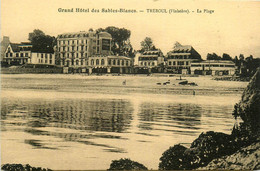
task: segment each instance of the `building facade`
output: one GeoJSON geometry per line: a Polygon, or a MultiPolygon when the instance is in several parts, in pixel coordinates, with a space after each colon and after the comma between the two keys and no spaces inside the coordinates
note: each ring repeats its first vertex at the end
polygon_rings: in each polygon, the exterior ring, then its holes
{"type": "Polygon", "coordinates": [[[28,63],[33,64],[40,64],[55,65],[55,55],[52,53],[42,53],[32,52],[30,56],[31,56],[30,58],[30,62],[28,63]]]}
{"type": "Polygon", "coordinates": [[[191,74],[191,63],[195,61],[201,61],[201,56],[192,46],[188,45],[182,45],[178,43],[177,43],[172,51],[168,52],[167,55],[166,71],[171,73],[182,74],[191,74]]]}
{"type": "Polygon", "coordinates": [[[4,54],[4,58],[3,61],[8,63],[9,65],[16,64],[23,64],[30,63],[31,52],[32,46],[30,43],[19,43],[21,44],[13,43],[9,43],[9,44],[6,49],[4,54]]]}
{"type": "Polygon", "coordinates": [[[56,50],[57,56],[60,61],[60,65],[62,66],[75,68],[84,67],[88,66],[88,59],[90,56],[97,55],[111,55],[111,42],[112,38],[110,34],[106,32],[102,32],[98,33],[92,31],[87,32],[83,31],[81,32],[67,33],[58,35],[57,40],[57,45],[56,50]]]}
{"type": "Polygon", "coordinates": [[[151,72],[162,72],[164,63],[164,57],[162,52],[160,51],[162,50],[149,50],[151,51],[146,51],[141,54],[138,58],[138,69],[141,70],[148,70],[149,74],[151,72]]]}
{"type": "Polygon", "coordinates": [[[88,62],[89,65],[88,66],[89,73],[95,72],[96,73],[132,73],[133,61],[133,59],[128,57],[122,56],[106,56],[96,55],[98,56],[93,56],[89,57],[88,62]]]}
{"type": "Polygon", "coordinates": [[[196,62],[192,62],[191,65],[191,74],[204,75],[231,75],[235,74],[236,67],[235,69],[235,63],[231,61],[219,60],[205,60],[207,61],[196,62]]]}
{"type": "Polygon", "coordinates": [[[31,44],[26,42],[23,42],[19,44],[15,43],[9,43],[4,53],[4,57],[3,61],[8,63],[9,65],[13,65],[32,64],[38,64],[55,65],[55,58],[54,54],[50,53],[44,53],[32,52],[32,46],[31,44]]]}

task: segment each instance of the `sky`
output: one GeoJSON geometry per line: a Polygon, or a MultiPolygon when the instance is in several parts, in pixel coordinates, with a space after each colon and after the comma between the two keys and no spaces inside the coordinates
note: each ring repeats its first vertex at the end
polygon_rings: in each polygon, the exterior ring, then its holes
{"type": "Polygon", "coordinates": [[[184,45],[192,45],[201,55],[205,60],[207,53],[216,53],[220,55],[227,53],[233,57],[243,53],[246,56],[252,55],[255,57],[260,57],[260,1],[233,1],[213,0],[209,1],[203,0],[110,0],[33,0],[1,0],[1,37],[6,36],[10,37],[11,42],[16,43],[24,41],[28,41],[28,34],[35,29],[40,29],[46,34],[53,36],[63,33],[70,32],[87,31],[91,28],[95,29],[102,28],[109,26],[123,27],[131,31],[130,41],[134,49],[140,49],[140,42],[146,37],[151,37],[156,47],[161,49],[165,54],[172,49],[176,41],[184,45]],[[101,13],[102,8],[109,9],[117,9],[121,8],[128,9],[136,9],[138,13],[101,13]],[[90,10],[95,9],[100,12],[76,13],[75,11],[76,7],[90,10]],[[148,13],[146,9],[166,9],[167,13],[148,13]],[[190,14],[184,13],[169,13],[170,9],[189,10],[190,14]],[[69,9],[73,8],[74,12],[59,12],[58,8],[69,9]],[[204,10],[214,10],[214,13],[204,13],[204,10]],[[198,9],[203,12],[197,13],[198,9]]]}

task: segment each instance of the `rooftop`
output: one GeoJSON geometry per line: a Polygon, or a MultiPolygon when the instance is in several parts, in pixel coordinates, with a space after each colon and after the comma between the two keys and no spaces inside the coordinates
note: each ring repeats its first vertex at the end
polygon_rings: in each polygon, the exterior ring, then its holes
{"type": "Polygon", "coordinates": [[[163,53],[159,50],[148,50],[150,51],[146,51],[141,54],[141,56],[158,56],[162,54],[163,53]]]}
{"type": "Polygon", "coordinates": [[[205,61],[196,62],[192,62],[195,63],[199,63],[197,64],[202,63],[209,63],[207,64],[214,63],[221,63],[230,64],[234,64],[234,62],[229,60],[203,60],[205,61]]]}
{"type": "MultiPolygon", "coordinates": [[[[96,35],[96,32],[91,32],[81,31],[79,32],[72,32],[61,34],[58,35],[58,38],[73,38],[88,37],[92,37],[96,35]]],[[[105,32],[101,32],[97,34],[101,37],[106,37],[111,38],[111,35],[109,33],[105,32]]]]}

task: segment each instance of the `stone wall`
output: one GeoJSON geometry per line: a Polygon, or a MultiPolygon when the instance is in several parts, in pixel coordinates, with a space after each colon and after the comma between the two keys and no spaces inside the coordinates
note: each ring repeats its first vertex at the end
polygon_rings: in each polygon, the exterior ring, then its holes
{"type": "Polygon", "coordinates": [[[62,68],[1,68],[1,73],[4,74],[17,74],[32,73],[63,73],[63,72],[62,68]]]}

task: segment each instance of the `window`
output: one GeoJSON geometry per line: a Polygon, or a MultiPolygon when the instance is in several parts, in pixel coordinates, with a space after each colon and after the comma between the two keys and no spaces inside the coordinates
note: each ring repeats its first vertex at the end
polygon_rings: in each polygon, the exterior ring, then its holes
{"type": "Polygon", "coordinates": [[[178,61],[177,64],[180,65],[184,65],[184,61],[178,61]]]}
{"type": "Polygon", "coordinates": [[[145,62],[144,65],[147,66],[147,62],[145,62]]]}
{"type": "Polygon", "coordinates": [[[101,65],[104,65],[104,59],[101,60],[101,65]]]}
{"type": "Polygon", "coordinates": [[[126,66],[130,65],[129,64],[128,59],[126,62],[126,66]]]}
{"type": "Polygon", "coordinates": [[[124,65],[124,60],[122,60],[122,65],[124,65]]]}
{"type": "Polygon", "coordinates": [[[186,61],[186,65],[189,65],[189,63],[190,62],[186,61]]]}
{"type": "Polygon", "coordinates": [[[96,59],[96,65],[99,65],[99,59],[96,59]]]}
{"type": "Polygon", "coordinates": [[[81,54],[81,58],[83,58],[84,53],[82,51],[81,54]]]}
{"type": "MultiPolygon", "coordinates": [[[[41,54],[41,58],[43,58],[43,54],[41,54]]],[[[21,53],[21,55],[22,55],[22,54],[21,53]]]]}
{"type": "Polygon", "coordinates": [[[84,64],[83,58],[81,61],[81,65],[85,65],[84,64]]]}
{"type": "Polygon", "coordinates": [[[20,56],[23,57],[23,53],[22,52],[20,56]]]}
{"type": "Polygon", "coordinates": [[[12,57],[12,55],[14,54],[10,53],[10,57],[12,57]]]}
{"type": "Polygon", "coordinates": [[[25,57],[28,57],[28,53],[25,53],[25,57]]]}
{"type": "Polygon", "coordinates": [[[109,59],[108,62],[109,65],[111,65],[111,59],[109,59]]]}
{"type": "Polygon", "coordinates": [[[120,60],[118,60],[117,63],[117,65],[120,65],[120,60]]]}
{"type": "Polygon", "coordinates": [[[91,60],[91,65],[94,65],[94,59],[91,60]]]}
{"type": "Polygon", "coordinates": [[[169,66],[173,64],[171,63],[173,62],[169,61],[169,66]]]}
{"type": "MultiPolygon", "coordinates": [[[[16,53],[16,57],[19,57],[19,53],[16,53]]],[[[38,53],[37,54],[38,56],[38,53]]]]}
{"type": "Polygon", "coordinates": [[[141,62],[140,64],[142,67],[143,63],[143,62],[141,62]]]}
{"type": "Polygon", "coordinates": [[[116,60],[113,60],[113,65],[116,65],[116,60]]]}
{"type": "Polygon", "coordinates": [[[156,63],[152,62],[152,66],[156,65],[154,64],[156,63]]]}
{"type": "Polygon", "coordinates": [[[76,65],[79,65],[79,62],[80,61],[76,60],[76,65]]]}

